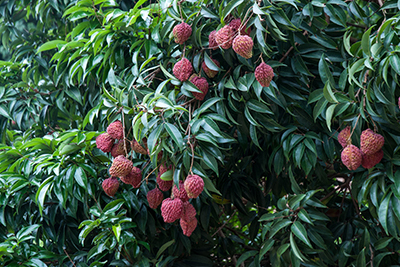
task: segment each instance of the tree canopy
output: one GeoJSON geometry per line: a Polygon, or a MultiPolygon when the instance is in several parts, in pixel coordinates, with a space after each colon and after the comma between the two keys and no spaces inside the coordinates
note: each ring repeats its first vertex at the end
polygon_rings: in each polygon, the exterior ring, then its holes
{"type": "MultiPolygon", "coordinates": [[[[4,1],[0,2],[0,225],[0,265],[5,266],[316,266],[400,266],[400,127],[399,123],[400,89],[399,5],[397,1],[289,0],[258,1],[230,0],[164,0],[154,1],[96,0],[4,1]],[[146,195],[164,182],[184,190],[183,182],[191,175],[198,175],[204,183],[204,192],[188,201],[195,208],[196,228],[188,235],[182,218],[168,224],[160,207],[152,208],[146,195]],[[140,183],[133,185],[118,179],[116,192],[103,190],[115,157],[99,148],[100,137],[114,121],[121,121],[123,136],[121,152],[140,173],[140,183]],[[273,76],[258,68],[263,63],[272,68],[273,76]],[[258,77],[273,78],[264,85],[258,77]],[[185,57],[189,63],[178,68],[185,57]],[[209,37],[214,30],[217,38],[209,37]]],[[[162,198],[180,199],[178,191],[168,190],[162,192],[162,198]]]]}

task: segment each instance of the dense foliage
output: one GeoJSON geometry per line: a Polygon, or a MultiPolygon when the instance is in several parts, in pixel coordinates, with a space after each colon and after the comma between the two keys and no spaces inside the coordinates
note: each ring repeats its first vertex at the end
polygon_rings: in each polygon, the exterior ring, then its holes
{"type": "Polygon", "coordinates": [[[400,266],[400,160],[399,89],[400,61],[398,1],[287,0],[261,1],[230,0],[175,1],[54,0],[50,1],[2,0],[0,4],[0,223],[0,265],[5,266],[326,266],[400,266]],[[159,209],[151,209],[146,198],[147,192],[156,187],[157,168],[163,163],[173,166],[171,177],[176,185],[192,172],[202,177],[205,183],[205,192],[191,201],[197,212],[198,226],[190,237],[184,235],[178,223],[164,223],[159,209]],[[140,189],[121,183],[115,197],[108,197],[101,187],[113,158],[96,147],[96,137],[117,119],[123,122],[126,138],[148,146],[150,156],[130,151],[130,160],[144,172],[140,189]],[[348,125],[352,127],[352,143],[359,147],[361,132],[370,127],[385,138],[383,161],[369,170],[362,166],[351,172],[341,162],[342,147],[337,140],[337,133],[348,125]],[[209,34],[239,17],[250,32],[254,45],[250,60],[239,56],[233,50],[209,47],[209,34]],[[181,82],[173,74],[173,66],[184,56],[191,62],[195,73],[207,78],[209,89],[203,101],[192,98],[199,90],[189,81],[181,82]],[[263,88],[255,78],[254,69],[264,61],[273,68],[275,75],[270,86],[263,88]],[[190,39],[182,44],[174,43],[173,28],[184,20],[193,29],[190,39]],[[203,61],[208,68],[219,72],[214,78],[208,78],[202,68],[203,61]],[[219,68],[211,59],[219,60],[219,68]]]}

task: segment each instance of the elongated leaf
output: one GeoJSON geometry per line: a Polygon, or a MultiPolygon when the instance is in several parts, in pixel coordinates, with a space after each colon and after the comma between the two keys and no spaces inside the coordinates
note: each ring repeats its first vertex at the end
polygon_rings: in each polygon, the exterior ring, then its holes
{"type": "Polygon", "coordinates": [[[312,248],[312,246],[308,238],[306,230],[304,226],[298,221],[296,221],[292,224],[291,229],[292,233],[293,233],[303,242],[311,248],[312,248]]]}
{"type": "Polygon", "coordinates": [[[181,151],[183,148],[183,138],[181,132],[179,131],[177,127],[172,124],[168,123],[164,123],[165,128],[170,136],[178,146],[181,151]]]}

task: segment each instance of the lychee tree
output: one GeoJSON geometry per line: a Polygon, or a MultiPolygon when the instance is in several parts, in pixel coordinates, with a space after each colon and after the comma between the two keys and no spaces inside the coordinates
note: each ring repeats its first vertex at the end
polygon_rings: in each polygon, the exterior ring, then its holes
{"type": "Polygon", "coordinates": [[[399,7],[396,1],[287,0],[271,1],[217,0],[211,1],[121,1],[105,0],[23,1],[0,1],[0,31],[3,35],[0,50],[0,224],[0,263],[4,266],[334,266],[399,266],[400,178],[398,150],[400,143],[398,76],[400,72],[399,45],[399,7]]]}

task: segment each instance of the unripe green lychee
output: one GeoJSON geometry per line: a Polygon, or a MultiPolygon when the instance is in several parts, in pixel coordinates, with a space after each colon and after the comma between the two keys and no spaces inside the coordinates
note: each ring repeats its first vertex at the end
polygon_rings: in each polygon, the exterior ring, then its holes
{"type": "Polygon", "coordinates": [[[374,132],[370,129],[366,129],[361,133],[360,140],[360,148],[363,153],[367,155],[369,155],[373,154],[377,152],[383,147],[384,143],[384,137],[381,135],[374,132]]]}
{"type": "Polygon", "coordinates": [[[105,179],[102,184],[102,187],[105,193],[109,196],[113,197],[116,193],[118,190],[119,186],[119,182],[117,178],[115,177],[111,177],[106,179],[105,179]]]}
{"type": "Polygon", "coordinates": [[[180,218],[181,218],[183,210],[183,201],[178,198],[173,199],[169,198],[162,200],[161,209],[161,214],[163,218],[165,223],[171,223],[175,221],[180,218]]]}
{"type": "Polygon", "coordinates": [[[179,198],[184,202],[189,200],[189,197],[188,197],[184,187],[184,183],[183,181],[179,181],[179,190],[176,185],[173,185],[172,191],[174,198],[179,198]]]}
{"type": "MultiPolygon", "coordinates": [[[[203,61],[202,66],[202,68],[206,75],[210,78],[214,78],[218,73],[218,71],[217,70],[213,70],[207,67],[206,63],[204,62],[206,61],[203,61]]],[[[219,67],[220,67],[220,63],[217,60],[213,59],[212,60],[215,64],[216,65],[219,67]]]]}
{"type": "Polygon", "coordinates": [[[198,75],[194,74],[190,77],[189,81],[193,83],[202,93],[196,92],[192,92],[193,96],[198,100],[202,101],[205,97],[208,91],[209,87],[209,85],[206,79],[207,78],[196,76],[198,75]]]}
{"type": "Polygon", "coordinates": [[[200,176],[196,175],[188,175],[184,183],[184,187],[186,191],[189,198],[196,198],[200,195],[203,190],[204,186],[204,182],[202,178],[200,176]]]}
{"type": "Polygon", "coordinates": [[[182,44],[189,39],[192,33],[192,29],[191,26],[184,22],[182,22],[174,27],[173,30],[173,34],[175,42],[179,44],[182,44]]]}
{"type": "Polygon", "coordinates": [[[163,195],[161,191],[157,188],[153,188],[155,189],[148,191],[147,196],[146,195],[150,208],[155,209],[162,203],[163,199],[163,195]]]}
{"type": "Polygon", "coordinates": [[[197,225],[197,219],[195,217],[190,220],[191,221],[186,221],[182,219],[180,219],[180,225],[182,229],[184,235],[190,237],[194,230],[196,229],[197,225]]]}
{"type": "Polygon", "coordinates": [[[142,173],[141,169],[136,167],[132,167],[132,169],[126,176],[120,177],[121,181],[125,183],[125,184],[129,184],[131,185],[135,188],[139,188],[141,183],[142,177],[142,173]]]}
{"type": "Polygon", "coordinates": [[[384,155],[384,153],[382,149],[379,150],[379,151],[373,154],[369,155],[362,153],[362,166],[367,169],[369,169],[373,167],[381,161],[384,155]]]}
{"type": "Polygon", "coordinates": [[[238,35],[233,41],[232,46],[233,50],[238,54],[243,57],[247,59],[251,58],[252,56],[253,41],[252,38],[246,35],[238,35]]]}
{"type": "Polygon", "coordinates": [[[271,81],[274,76],[273,68],[265,63],[263,62],[256,68],[254,73],[257,80],[263,87],[269,87],[271,81]]]}
{"type": "Polygon", "coordinates": [[[189,79],[190,75],[192,74],[193,70],[192,64],[190,62],[187,58],[183,58],[174,65],[173,69],[173,73],[176,78],[183,82],[189,79]]]}
{"type": "Polygon", "coordinates": [[[96,137],[96,147],[104,152],[111,152],[112,148],[114,144],[114,139],[107,133],[103,133],[96,137]]]}
{"type": "Polygon", "coordinates": [[[116,177],[122,177],[128,175],[131,171],[133,167],[133,163],[129,160],[124,157],[126,156],[121,155],[114,158],[114,159],[111,166],[109,170],[110,175],[116,177]]]}
{"type": "Polygon", "coordinates": [[[183,208],[182,219],[186,221],[189,221],[196,216],[196,211],[192,204],[191,204],[187,201],[185,202],[183,202],[183,208]]]}
{"type": "Polygon", "coordinates": [[[344,149],[341,154],[341,159],[344,165],[350,170],[355,170],[361,165],[362,159],[361,150],[357,147],[351,144],[344,148],[344,149]]]}
{"type": "Polygon", "coordinates": [[[233,42],[234,34],[235,34],[231,27],[228,25],[226,25],[216,32],[215,36],[215,40],[220,47],[224,49],[227,49],[231,47],[233,42]]]}
{"type": "Polygon", "coordinates": [[[112,138],[117,139],[123,139],[123,127],[122,123],[118,120],[116,120],[107,127],[107,132],[112,138]]]}
{"type": "Polygon", "coordinates": [[[345,147],[349,144],[351,144],[350,133],[351,135],[351,128],[352,127],[348,126],[346,128],[341,131],[340,132],[338,135],[338,142],[343,146],[341,147],[345,147]]]}
{"type": "Polygon", "coordinates": [[[209,35],[209,47],[210,49],[215,50],[218,48],[218,44],[217,43],[215,40],[215,38],[216,30],[213,30],[209,35]]]}

